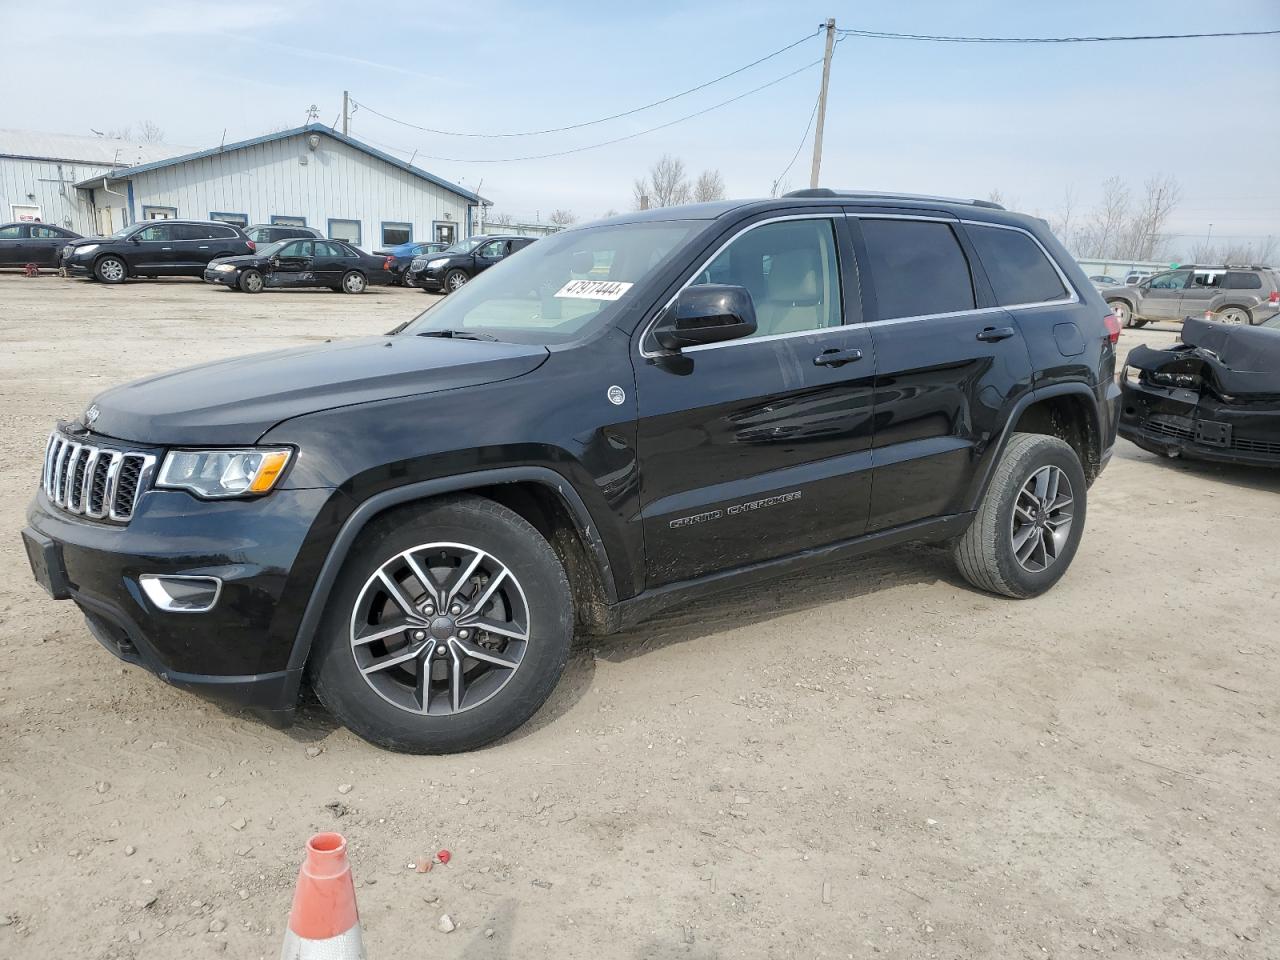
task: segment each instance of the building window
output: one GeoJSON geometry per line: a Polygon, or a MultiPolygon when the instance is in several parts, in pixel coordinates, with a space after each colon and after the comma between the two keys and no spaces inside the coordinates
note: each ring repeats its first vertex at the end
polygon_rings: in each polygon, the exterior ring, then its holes
{"type": "Polygon", "coordinates": [[[305,217],[278,215],[272,215],[270,218],[270,224],[275,225],[299,227],[306,227],[306,222],[305,217]]]}
{"type": "Polygon", "coordinates": [[[451,245],[457,241],[457,223],[440,221],[433,221],[433,233],[432,240],[445,243],[451,245]]]}
{"type": "Polygon", "coordinates": [[[359,220],[328,219],[328,237],[332,239],[341,240],[356,246],[361,244],[361,224],[359,220]]]}
{"type": "Polygon", "coordinates": [[[381,226],[382,234],[382,245],[387,247],[410,243],[412,239],[412,224],[397,222],[383,222],[381,226]]]}
{"type": "Polygon", "coordinates": [[[249,222],[247,214],[220,212],[211,212],[209,216],[211,220],[228,223],[243,228],[248,226],[249,222]]]}
{"type": "Polygon", "coordinates": [[[144,205],[142,209],[142,220],[169,219],[177,218],[178,212],[176,207],[158,206],[150,206],[144,205]]]}

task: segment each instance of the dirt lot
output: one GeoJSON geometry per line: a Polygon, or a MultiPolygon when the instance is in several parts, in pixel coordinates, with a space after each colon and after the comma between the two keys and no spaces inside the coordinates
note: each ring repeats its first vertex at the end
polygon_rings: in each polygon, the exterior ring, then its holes
{"type": "MultiPolygon", "coordinates": [[[[1015,603],[966,588],[939,549],[901,550],[707,600],[575,653],[561,687],[528,728],[471,756],[412,758],[382,753],[336,727],[318,707],[284,733],[221,710],[112,659],[90,636],[73,606],[49,602],[31,580],[18,538],[48,428],[107,385],[178,365],[322,338],[384,331],[424,306],[422,293],[394,290],[347,298],[327,292],[236,295],[182,280],[118,287],[0,273],[0,627],[0,957],[97,958],[276,957],[303,843],[312,830],[337,828],[349,835],[369,957],[395,957],[942,957],[1278,957],[1280,598],[1280,474],[1158,460],[1124,442],[1091,495],[1089,528],[1069,576],[1045,598],[1015,603]],[[443,847],[453,863],[419,876],[405,863],[443,847]],[[436,931],[442,912],[458,923],[454,933],[436,931]]],[[[1123,343],[1172,340],[1172,332],[1126,332],[1123,343]]]]}

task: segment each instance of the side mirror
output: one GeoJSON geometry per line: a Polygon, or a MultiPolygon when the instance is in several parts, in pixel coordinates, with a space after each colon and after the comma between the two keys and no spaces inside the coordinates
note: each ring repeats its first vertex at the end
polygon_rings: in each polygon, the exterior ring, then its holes
{"type": "Polygon", "coordinates": [[[749,292],[743,286],[712,284],[704,284],[689,287],[680,292],[676,300],[660,317],[653,330],[654,337],[663,348],[677,351],[685,347],[721,342],[749,336],[756,332],[757,324],[753,301],[749,292]]]}
{"type": "Polygon", "coordinates": [[[129,236],[129,240],[134,243],[140,243],[141,239],[140,232],[136,232],[129,236]]]}

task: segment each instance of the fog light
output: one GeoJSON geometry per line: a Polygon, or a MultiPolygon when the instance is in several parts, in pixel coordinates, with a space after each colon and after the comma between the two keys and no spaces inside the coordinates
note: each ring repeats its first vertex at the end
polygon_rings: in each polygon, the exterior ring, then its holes
{"type": "Polygon", "coordinates": [[[219,578],[206,576],[156,575],[144,574],[139,578],[139,582],[148,599],[157,607],[166,612],[182,612],[199,613],[206,612],[216,605],[223,584],[219,578]]]}

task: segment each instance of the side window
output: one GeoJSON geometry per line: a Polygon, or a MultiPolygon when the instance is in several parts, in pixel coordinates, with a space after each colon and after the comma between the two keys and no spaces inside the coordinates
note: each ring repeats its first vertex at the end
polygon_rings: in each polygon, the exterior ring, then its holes
{"type": "Polygon", "coordinates": [[[346,249],[338,244],[324,241],[315,241],[314,246],[316,257],[335,258],[342,258],[347,256],[346,249]]]}
{"type": "Polygon", "coordinates": [[[730,284],[745,287],[752,296],[757,318],[757,337],[838,326],[843,323],[838,262],[833,224],[830,218],[777,221],[748,230],[721,252],[696,279],[695,283],[730,284]]]}
{"type": "Polygon", "coordinates": [[[216,231],[212,226],[201,224],[174,224],[170,228],[173,233],[173,240],[198,241],[211,239],[216,231]]]}
{"type": "Polygon", "coordinates": [[[1261,277],[1257,274],[1240,272],[1230,272],[1225,275],[1222,287],[1229,289],[1262,289],[1261,277]]]}
{"type": "Polygon", "coordinates": [[[164,224],[155,224],[144,228],[137,234],[138,238],[143,241],[162,242],[168,242],[174,239],[173,225],[164,224]]]}
{"type": "Polygon", "coordinates": [[[39,239],[60,239],[65,238],[65,234],[54,228],[46,226],[35,225],[31,227],[31,237],[39,239]]]}
{"type": "Polygon", "coordinates": [[[20,239],[22,236],[23,226],[16,224],[0,227],[0,239],[20,239]]]}
{"type": "Polygon", "coordinates": [[[504,241],[493,241],[483,245],[477,252],[478,256],[491,259],[496,259],[503,255],[504,241]]]}
{"type": "Polygon", "coordinates": [[[1224,275],[1223,273],[1197,271],[1193,274],[1192,279],[1191,286],[1197,288],[1217,288],[1222,286],[1222,279],[1224,275]]]}
{"type": "Polygon", "coordinates": [[[282,258],[307,258],[312,256],[312,241],[305,241],[299,240],[285,245],[277,255],[282,258]]]}
{"type": "Polygon", "coordinates": [[[1152,290],[1166,290],[1181,289],[1185,287],[1191,275],[1191,271],[1175,271],[1155,276],[1151,280],[1149,285],[1152,290]]]}
{"type": "Polygon", "coordinates": [[[994,227],[966,225],[967,233],[976,251],[1000,305],[1005,306],[1039,303],[1064,299],[1068,294],[1057,272],[1036,242],[1022,231],[994,227]]]}
{"type": "Polygon", "coordinates": [[[868,254],[868,266],[875,289],[880,319],[886,319],[941,314],[974,309],[976,302],[968,260],[951,226],[947,223],[926,221],[863,219],[860,223],[868,254]]]}

